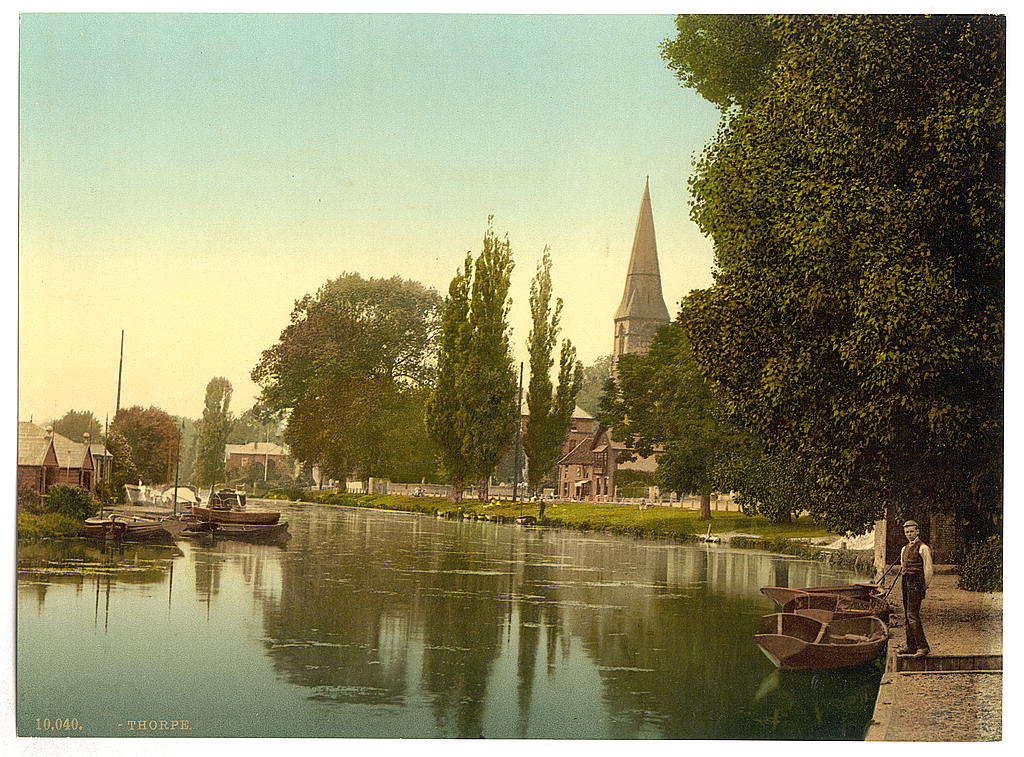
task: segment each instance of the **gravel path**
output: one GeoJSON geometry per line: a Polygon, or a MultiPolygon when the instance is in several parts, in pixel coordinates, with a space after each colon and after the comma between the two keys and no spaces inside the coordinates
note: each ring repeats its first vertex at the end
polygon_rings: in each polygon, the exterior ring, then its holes
{"type": "MultiPolygon", "coordinates": [[[[868,740],[899,741],[999,741],[1002,737],[1002,673],[887,673],[883,679],[875,712],[875,725],[868,732],[868,740]]],[[[1002,595],[962,591],[957,586],[957,577],[950,566],[936,566],[936,571],[922,606],[922,621],[932,654],[938,655],[1002,654],[1002,595]]],[[[891,628],[890,655],[905,642],[900,591],[898,585],[888,597],[899,611],[898,624],[891,628]]]]}
{"type": "Polygon", "coordinates": [[[895,682],[895,702],[891,713],[892,723],[886,736],[891,741],[999,741],[1002,733],[1002,673],[923,673],[898,675],[895,682]]]}

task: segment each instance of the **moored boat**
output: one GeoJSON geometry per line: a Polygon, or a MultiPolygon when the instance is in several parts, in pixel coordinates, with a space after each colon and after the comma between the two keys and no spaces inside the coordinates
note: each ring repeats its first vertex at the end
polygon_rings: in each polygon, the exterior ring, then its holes
{"type": "Polygon", "coordinates": [[[803,593],[791,599],[781,606],[782,612],[802,615],[824,622],[846,618],[873,616],[885,622],[891,614],[891,609],[887,602],[876,596],[870,596],[866,601],[848,596],[818,593],[803,593]]]}
{"type": "Polygon", "coordinates": [[[832,586],[795,588],[772,586],[765,586],[761,588],[761,592],[776,602],[780,607],[795,597],[810,593],[825,594],[831,594],[865,601],[878,593],[879,585],[868,583],[855,583],[832,586]]]}
{"type": "Polygon", "coordinates": [[[776,613],[762,617],[755,634],[755,639],[761,649],[778,667],[786,669],[831,669],[857,666],[875,659],[882,651],[888,641],[888,632],[884,622],[873,616],[838,619],[829,622],[791,613],[776,613]]]}
{"type": "Polygon", "coordinates": [[[112,516],[107,518],[97,517],[84,520],[86,535],[94,538],[139,540],[148,539],[167,539],[170,535],[161,522],[135,519],[131,520],[112,516]]]}
{"type": "Polygon", "coordinates": [[[280,512],[252,512],[232,510],[223,510],[198,506],[193,506],[190,511],[198,520],[227,524],[274,525],[280,520],[280,512]]]}

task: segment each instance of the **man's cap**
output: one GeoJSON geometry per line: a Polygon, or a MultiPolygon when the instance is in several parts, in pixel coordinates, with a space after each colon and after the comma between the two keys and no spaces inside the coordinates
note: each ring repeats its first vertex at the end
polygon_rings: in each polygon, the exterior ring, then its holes
{"type": "Polygon", "coordinates": [[[912,520],[907,520],[903,525],[904,529],[905,528],[909,526],[913,526],[919,529],[919,525],[916,521],[912,520]]]}

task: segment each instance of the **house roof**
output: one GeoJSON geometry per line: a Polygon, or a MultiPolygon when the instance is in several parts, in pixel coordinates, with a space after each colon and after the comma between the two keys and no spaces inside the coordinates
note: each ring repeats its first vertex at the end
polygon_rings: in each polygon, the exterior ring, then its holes
{"type": "Polygon", "coordinates": [[[45,434],[45,430],[30,423],[18,422],[18,465],[35,466],[40,466],[44,464],[48,453],[51,448],[51,443],[45,434]],[[43,433],[37,433],[37,429],[43,433]]]}
{"type": "Polygon", "coordinates": [[[603,453],[607,453],[609,446],[608,430],[599,426],[593,433],[578,443],[565,455],[556,464],[567,465],[599,465],[605,462],[605,457],[603,453]]]}
{"type": "Polygon", "coordinates": [[[92,468],[93,464],[90,452],[90,445],[73,441],[59,434],[53,433],[53,442],[58,461],[59,468],[92,468]]]}
{"type": "MultiPolygon", "coordinates": [[[[41,465],[51,441],[47,429],[30,422],[19,422],[19,465],[41,465]],[[26,460],[37,460],[34,462],[22,462],[22,450],[24,446],[26,460]]],[[[58,466],[64,468],[94,468],[89,452],[92,445],[73,441],[58,433],[52,432],[52,442],[58,466]]]]}
{"type": "MultiPolygon", "coordinates": [[[[577,404],[574,407],[572,419],[577,420],[594,420],[594,417],[577,404]]],[[[521,416],[528,418],[529,414],[525,392],[520,405],[521,416]]]]}
{"type": "Polygon", "coordinates": [[[256,441],[244,444],[226,444],[225,451],[226,456],[231,454],[250,455],[289,456],[289,451],[280,445],[274,443],[256,441]]]}

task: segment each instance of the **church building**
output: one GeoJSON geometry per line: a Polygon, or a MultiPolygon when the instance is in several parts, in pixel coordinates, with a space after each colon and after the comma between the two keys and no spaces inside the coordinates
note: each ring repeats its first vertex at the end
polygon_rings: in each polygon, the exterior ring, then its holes
{"type": "MultiPolygon", "coordinates": [[[[614,317],[613,373],[621,355],[647,352],[656,330],[672,321],[663,296],[648,179],[644,187],[622,299],[614,317]]],[[[596,501],[613,501],[615,496],[615,473],[620,468],[649,471],[656,470],[657,463],[654,456],[620,464],[616,461],[628,448],[612,439],[608,429],[597,426],[589,438],[580,441],[558,463],[558,495],[565,499],[596,501]]]]}

